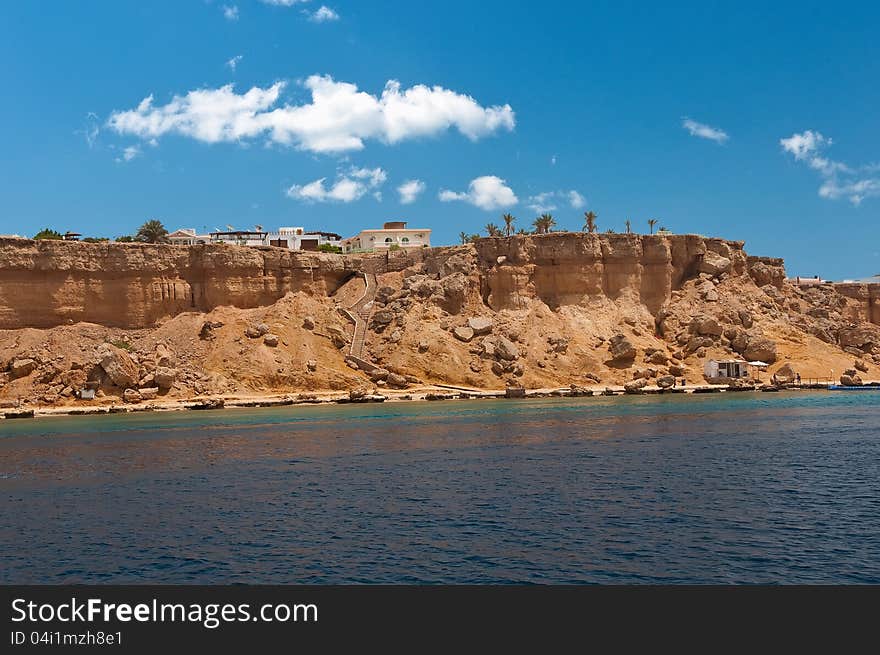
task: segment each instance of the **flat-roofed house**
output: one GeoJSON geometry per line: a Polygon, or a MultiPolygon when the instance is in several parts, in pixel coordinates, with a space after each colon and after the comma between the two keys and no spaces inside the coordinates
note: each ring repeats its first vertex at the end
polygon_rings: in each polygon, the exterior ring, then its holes
{"type": "Polygon", "coordinates": [[[406,221],[392,221],[383,223],[383,229],[372,229],[362,230],[358,235],[342,240],[342,246],[345,253],[388,250],[395,247],[404,248],[415,248],[430,247],[430,240],[431,230],[423,228],[408,228],[406,221]]]}
{"type": "Polygon", "coordinates": [[[327,245],[341,247],[341,235],[332,232],[316,231],[307,232],[303,227],[281,227],[277,231],[268,233],[268,245],[296,250],[316,251],[320,246],[327,245]]]}
{"type": "Polygon", "coordinates": [[[206,234],[198,235],[195,229],[189,228],[183,228],[174,231],[167,235],[167,238],[170,243],[174,245],[193,245],[207,243],[210,241],[210,236],[206,234]]]}

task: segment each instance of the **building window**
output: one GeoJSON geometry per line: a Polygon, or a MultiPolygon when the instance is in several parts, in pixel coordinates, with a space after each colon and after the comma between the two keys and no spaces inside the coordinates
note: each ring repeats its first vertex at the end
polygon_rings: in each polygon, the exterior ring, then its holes
{"type": "Polygon", "coordinates": [[[401,238],[401,242],[404,243],[409,243],[409,241],[410,241],[408,237],[405,236],[401,238]]]}
{"type": "Polygon", "coordinates": [[[391,237],[386,237],[384,241],[386,243],[392,243],[393,241],[391,237]]]}

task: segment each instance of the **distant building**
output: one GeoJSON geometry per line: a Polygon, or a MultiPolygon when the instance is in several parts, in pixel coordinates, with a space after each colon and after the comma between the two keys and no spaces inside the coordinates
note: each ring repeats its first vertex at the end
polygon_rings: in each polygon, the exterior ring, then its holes
{"type": "Polygon", "coordinates": [[[208,243],[210,240],[210,235],[206,234],[198,235],[195,229],[179,229],[167,235],[167,238],[170,243],[174,245],[194,245],[208,243]]]}
{"type": "Polygon", "coordinates": [[[256,230],[252,231],[246,230],[228,230],[226,231],[218,231],[209,233],[209,242],[212,244],[222,244],[248,246],[267,246],[269,233],[261,230],[256,230]]]}
{"type": "Polygon", "coordinates": [[[293,250],[300,250],[313,251],[318,250],[320,246],[327,245],[341,247],[341,236],[335,233],[322,231],[308,232],[302,227],[281,227],[275,232],[268,233],[268,245],[293,250]]]}
{"type": "Polygon", "coordinates": [[[704,363],[704,377],[708,380],[723,380],[745,378],[750,377],[753,369],[763,370],[767,368],[767,363],[760,361],[754,361],[750,362],[743,360],[718,360],[710,359],[704,363]]]}
{"type": "Polygon", "coordinates": [[[342,246],[345,253],[363,252],[387,250],[394,247],[405,248],[415,248],[430,247],[431,229],[419,229],[407,228],[407,223],[402,221],[384,222],[382,229],[372,229],[362,230],[358,235],[342,240],[342,246]]]}

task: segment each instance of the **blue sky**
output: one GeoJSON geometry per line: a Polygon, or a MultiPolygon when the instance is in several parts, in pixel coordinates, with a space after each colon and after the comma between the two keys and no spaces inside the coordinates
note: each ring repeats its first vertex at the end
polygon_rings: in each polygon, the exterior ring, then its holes
{"type": "Polygon", "coordinates": [[[677,3],[459,2],[239,0],[64,2],[6,2],[0,10],[0,81],[4,90],[0,168],[0,232],[31,235],[44,226],[110,237],[132,232],[146,219],[159,218],[171,229],[297,225],[349,234],[394,218],[433,229],[435,244],[455,243],[460,231],[476,232],[508,210],[526,227],[541,209],[549,209],[562,228],[581,229],[584,209],[596,211],[600,229],[623,231],[625,218],[641,231],[650,217],[671,230],[744,239],[749,253],[785,257],[790,274],[861,277],[880,272],[877,221],[880,210],[880,7],[875,3],[677,3]],[[399,188],[408,181],[410,203],[404,204],[399,188]]]}

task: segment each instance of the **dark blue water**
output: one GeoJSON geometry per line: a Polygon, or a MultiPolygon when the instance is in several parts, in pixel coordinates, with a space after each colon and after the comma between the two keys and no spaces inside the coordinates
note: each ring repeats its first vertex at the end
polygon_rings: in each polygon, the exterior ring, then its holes
{"type": "Polygon", "coordinates": [[[815,393],[414,403],[82,417],[0,422],[0,582],[11,583],[247,583],[342,582],[880,583],[880,393],[815,393]]]}

